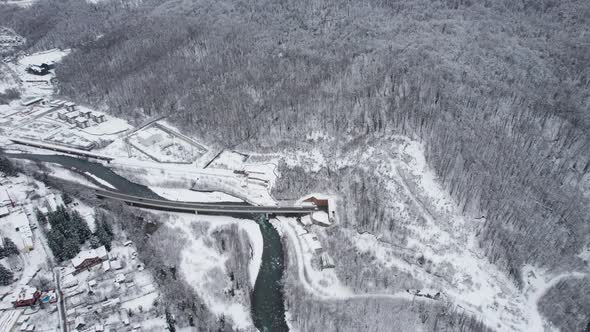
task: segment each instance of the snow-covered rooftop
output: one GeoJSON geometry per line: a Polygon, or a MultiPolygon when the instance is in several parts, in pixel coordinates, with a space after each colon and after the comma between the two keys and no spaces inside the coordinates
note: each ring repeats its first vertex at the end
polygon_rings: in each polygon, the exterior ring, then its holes
{"type": "Polygon", "coordinates": [[[101,247],[94,249],[86,250],[82,251],[79,253],[71,260],[74,267],[80,266],[85,260],[95,258],[99,258],[103,259],[108,256],[107,255],[106,247],[102,246],[101,247]]]}
{"type": "Polygon", "coordinates": [[[33,287],[25,285],[18,289],[9,296],[10,301],[13,302],[21,301],[25,300],[29,300],[34,298],[37,291],[37,289],[33,287]]]}

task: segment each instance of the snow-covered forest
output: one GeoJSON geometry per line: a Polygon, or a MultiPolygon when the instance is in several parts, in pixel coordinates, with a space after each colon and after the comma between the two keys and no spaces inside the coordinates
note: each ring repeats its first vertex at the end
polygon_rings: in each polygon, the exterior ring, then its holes
{"type": "MultiPolygon", "coordinates": [[[[325,158],[354,160],[350,152],[372,145],[389,156],[388,146],[393,135],[403,135],[424,143],[426,159],[463,214],[481,221],[477,241],[489,261],[505,272],[518,287],[524,287],[522,269],[527,263],[559,274],[586,266],[579,254],[590,244],[590,142],[588,132],[590,125],[590,6],[586,0],[498,1],[481,0],[337,1],[326,0],[282,1],[159,1],[107,1],[94,4],[73,0],[41,0],[28,9],[13,8],[0,12],[0,21],[27,38],[27,47],[33,50],[54,47],[76,48],[57,69],[62,95],[107,109],[109,113],[139,122],[154,115],[165,115],[182,129],[204,139],[259,152],[298,148],[321,150],[325,158]]],[[[385,235],[391,242],[404,240],[401,224],[387,217],[388,198],[382,194],[387,180],[364,168],[375,160],[359,158],[340,169],[335,161],[315,172],[283,164],[275,194],[289,199],[317,189],[341,193],[346,202],[343,225],[352,229],[385,235]]],[[[570,302],[588,303],[588,297],[562,295],[585,287],[587,279],[571,285],[569,280],[558,283],[538,305],[552,323],[566,330],[587,325],[587,313],[564,319],[570,302]],[[548,309],[551,298],[565,309],[548,309]]]]}
{"type": "Polygon", "coordinates": [[[482,241],[490,259],[517,276],[520,266],[526,262],[550,266],[573,264],[588,235],[587,206],[583,192],[588,164],[587,117],[589,61],[583,32],[590,27],[585,2],[428,2],[424,1],[340,3],[324,1],[272,3],[218,2],[199,1],[188,4],[144,2],[125,11],[122,4],[89,5],[47,1],[32,9],[42,11],[44,30],[29,20],[41,18],[33,15],[20,22],[39,35],[18,30],[34,45],[59,44],[79,46],[79,50],[65,60],[59,72],[63,94],[108,105],[111,111],[129,118],[165,114],[196,134],[212,136],[232,145],[245,140],[253,146],[275,146],[281,143],[295,144],[307,135],[319,130],[342,141],[368,135],[383,136],[393,132],[417,137],[427,143],[427,158],[464,211],[485,215],[487,220],[482,241]],[[64,11],[85,19],[78,24],[58,19],[64,11]],[[101,24],[97,21],[115,11],[119,12],[101,24]]]}

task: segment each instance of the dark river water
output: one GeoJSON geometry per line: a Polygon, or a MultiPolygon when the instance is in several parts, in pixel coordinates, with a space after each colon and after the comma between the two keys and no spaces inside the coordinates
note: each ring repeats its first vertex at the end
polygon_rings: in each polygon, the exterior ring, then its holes
{"type": "MultiPolygon", "coordinates": [[[[281,281],[284,269],[284,261],[283,250],[280,236],[276,230],[265,217],[246,214],[235,215],[233,216],[257,220],[260,228],[264,243],[261,266],[257,277],[252,295],[252,316],[255,326],[261,331],[289,331],[285,319],[285,312],[283,290],[281,281]]],[[[14,154],[6,153],[7,158],[26,159],[35,161],[59,164],[68,169],[74,168],[78,172],[87,172],[109,183],[119,191],[123,193],[150,198],[164,199],[145,186],[131,182],[99,163],[92,162],[82,159],[61,155],[23,154],[14,154]]]]}

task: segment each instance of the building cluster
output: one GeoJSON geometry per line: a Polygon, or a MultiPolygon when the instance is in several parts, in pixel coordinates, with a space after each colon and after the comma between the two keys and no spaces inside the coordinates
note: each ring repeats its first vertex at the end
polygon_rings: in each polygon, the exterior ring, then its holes
{"type": "Polygon", "coordinates": [[[162,151],[170,147],[170,146],[174,145],[174,141],[172,138],[164,137],[159,133],[155,133],[146,137],[140,136],[139,135],[137,139],[140,144],[146,147],[153,146],[157,147],[158,150],[162,151]]]}
{"type": "MultiPolygon", "coordinates": [[[[33,231],[35,224],[31,219],[33,214],[31,206],[20,202],[18,196],[26,193],[20,192],[22,188],[22,179],[18,178],[11,178],[3,177],[0,181],[0,227],[2,235],[11,239],[19,250],[23,252],[29,252],[34,249],[35,240],[33,231]]],[[[55,211],[62,199],[54,194],[50,194],[44,197],[44,205],[39,207],[39,210],[45,214],[51,211],[55,211]]],[[[0,238],[0,244],[4,245],[2,238],[0,238]]]]}
{"type": "Polygon", "coordinates": [[[17,35],[11,34],[0,34],[0,45],[7,46],[18,46],[23,44],[24,40],[23,38],[17,35]]]}
{"type": "Polygon", "coordinates": [[[36,191],[27,178],[23,175],[15,177],[0,176],[0,246],[8,248],[7,238],[13,242],[19,253],[19,260],[11,255],[0,259],[0,264],[13,275],[14,287],[3,287],[0,291],[0,331],[42,331],[45,323],[38,320],[39,317],[50,317],[57,318],[57,293],[53,286],[47,287],[42,287],[31,281],[47,272],[42,266],[44,261],[47,257],[45,252],[35,237],[35,230],[37,226],[33,205],[46,213],[55,210],[61,201],[61,197],[51,193],[35,199],[35,204],[30,200],[31,194],[36,191]]]}
{"type": "Polygon", "coordinates": [[[311,216],[305,216],[298,219],[299,225],[295,228],[297,232],[297,236],[306,244],[309,249],[311,253],[318,256],[321,269],[335,268],[335,263],[333,259],[323,247],[317,236],[314,233],[310,232],[310,228],[314,223],[311,216]]]}
{"type": "Polygon", "coordinates": [[[62,270],[61,287],[65,298],[66,314],[66,320],[70,330],[87,331],[94,331],[118,330],[127,331],[141,329],[141,321],[145,319],[140,317],[142,310],[149,310],[152,302],[157,296],[155,285],[141,263],[137,261],[136,251],[132,247],[132,243],[130,241],[108,253],[104,247],[82,251],[71,260],[71,265],[62,270]],[[133,305],[129,306],[129,301],[136,302],[142,299],[142,304],[142,309],[136,309],[133,305]],[[132,310],[139,310],[135,315],[132,310]]]}
{"type": "Polygon", "coordinates": [[[55,62],[51,61],[33,65],[29,65],[26,69],[26,71],[30,74],[41,76],[42,76],[46,75],[50,73],[50,70],[54,69],[56,65],[55,62]]]}
{"type": "Polygon", "coordinates": [[[15,193],[13,189],[18,188],[19,183],[13,183],[20,180],[12,180],[4,176],[0,182],[0,224],[3,235],[10,238],[16,245],[19,250],[29,251],[34,249],[34,239],[29,218],[29,213],[23,205],[19,203],[17,197],[18,193],[15,193]]]}
{"type": "Polygon", "coordinates": [[[11,50],[15,48],[24,44],[26,40],[22,37],[17,34],[12,30],[4,27],[0,27],[0,52],[5,51],[11,50]]]}
{"type": "Polygon", "coordinates": [[[44,98],[40,97],[32,97],[30,98],[24,99],[21,101],[21,105],[24,106],[32,106],[39,103],[43,103],[44,102],[44,98]]]}
{"type": "Polygon", "coordinates": [[[79,110],[76,104],[72,102],[60,101],[53,101],[58,105],[64,108],[60,110],[57,113],[59,119],[71,124],[75,124],[79,128],[85,129],[90,126],[90,121],[97,123],[101,123],[105,121],[105,115],[86,110],[79,110]]]}

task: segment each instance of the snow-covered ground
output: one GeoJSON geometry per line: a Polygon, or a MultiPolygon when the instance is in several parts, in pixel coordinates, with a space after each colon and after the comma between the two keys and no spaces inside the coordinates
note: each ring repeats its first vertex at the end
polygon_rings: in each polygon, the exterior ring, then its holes
{"type": "Polygon", "coordinates": [[[51,50],[44,51],[24,56],[18,60],[19,64],[27,66],[28,65],[39,65],[43,63],[54,62],[61,62],[62,58],[69,54],[72,51],[70,50],[51,49],[51,50]]]}
{"type": "Polygon", "coordinates": [[[197,202],[243,202],[243,200],[233,196],[220,192],[203,192],[187,189],[156,187],[153,186],[149,188],[159,195],[167,199],[172,200],[180,201],[197,202]]]}
{"type": "Polygon", "coordinates": [[[110,189],[117,189],[108,182],[88,172],[85,172],[84,174],[89,177],[91,178],[100,184],[110,189]]]}
{"type": "Polygon", "coordinates": [[[237,174],[230,170],[218,169],[198,169],[190,165],[168,164],[164,164],[151,161],[143,161],[131,158],[123,158],[121,157],[110,163],[110,167],[117,173],[135,182],[151,187],[155,187],[193,189],[203,191],[216,191],[225,193],[251,203],[259,205],[277,205],[276,201],[271,197],[268,185],[249,181],[247,177],[241,174],[237,174]]]}
{"type": "Polygon", "coordinates": [[[73,182],[92,188],[99,188],[83,176],[77,173],[70,170],[64,168],[60,165],[54,164],[45,164],[51,171],[51,176],[64,180],[73,182]]]}
{"type": "Polygon", "coordinates": [[[209,166],[211,168],[217,168],[235,170],[242,170],[245,162],[248,156],[232,151],[224,150],[213,160],[209,166]]]}
{"type": "Polygon", "coordinates": [[[205,151],[190,140],[166,127],[160,127],[157,122],[156,123],[137,131],[126,138],[131,147],[143,153],[152,159],[162,162],[183,163],[191,164],[202,155],[205,151]]]}
{"type": "Polygon", "coordinates": [[[194,216],[185,214],[169,213],[169,226],[175,228],[188,239],[188,245],[183,249],[180,269],[181,273],[193,288],[203,299],[214,314],[231,318],[235,328],[244,329],[252,329],[253,323],[249,309],[239,300],[240,296],[251,296],[247,294],[243,294],[230,298],[223,295],[231,285],[225,265],[227,257],[211,246],[211,235],[213,231],[229,224],[235,224],[247,232],[252,250],[253,256],[249,264],[249,274],[253,285],[260,266],[263,248],[262,237],[258,226],[254,221],[218,216],[194,216]],[[196,234],[193,227],[198,224],[199,229],[205,227],[205,232],[201,234],[196,234]]]}
{"type": "Polygon", "coordinates": [[[341,283],[336,274],[334,269],[319,270],[314,268],[311,262],[314,256],[317,257],[310,237],[303,235],[308,233],[302,226],[298,224],[295,218],[278,217],[271,221],[277,230],[288,238],[290,245],[294,248],[298,266],[297,266],[299,278],[302,283],[311,294],[323,299],[345,299],[350,298],[354,295],[352,291],[341,283]]]}

